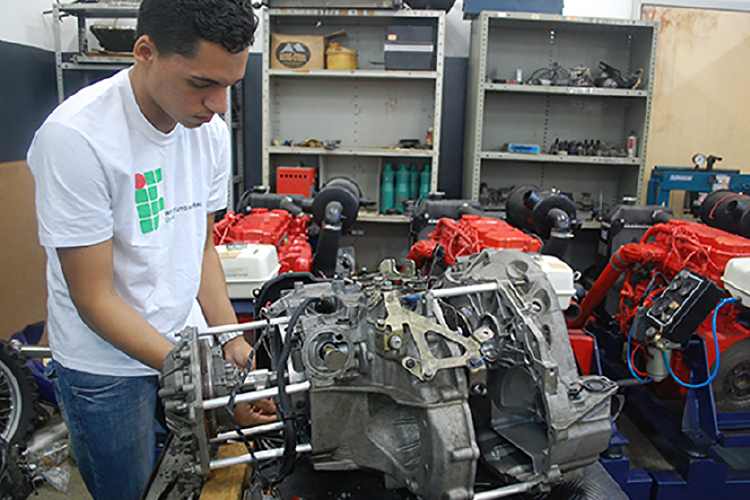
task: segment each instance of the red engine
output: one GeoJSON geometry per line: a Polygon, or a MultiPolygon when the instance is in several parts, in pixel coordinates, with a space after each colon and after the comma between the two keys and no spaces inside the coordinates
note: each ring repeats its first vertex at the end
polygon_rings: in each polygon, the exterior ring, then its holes
{"type": "Polygon", "coordinates": [[[249,243],[270,244],[277,247],[279,263],[281,264],[280,273],[304,271],[310,271],[312,267],[312,249],[307,239],[306,233],[311,219],[305,215],[295,217],[285,210],[276,209],[254,208],[248,215],[239,214],[229,211],[220,222],[214,223],[214,242],[218,245],[239,242],[249,243]]]}
{"type": "MultiPolygon", "coordinates": [[[[610,262],[585,298],[581,305],[582,312],[578,319],[570,323],[569,327],[576,328],[584,324],[595,307],[624,271],[625,278],[620,296],[619,313],[614,318],[619,322],[621,333],[627,336],[638,307],[650,307],[657,296],[661,294],[672,279],[684,268],[706,277],[724,289],[722,278],[728,260],[738,257],[750,257],[750,240],[724,231],[693,222],[675,219],[663,224],[656,224],[646,232],[640,242],[624,245],[612,257],[610,262]]],[[[750,336],[750,331],[735,320],[742,306],[732,305],[721,308],[717,322],[717,329],[721,353],[735,343],[750,336]]],[[[712,315],[696,331],[710,346],[713,342],[712,315]]],[[[689,377],[688,369],[682,364],[680,352],[675,352],[672,361],[674,371],[683,381],[689,377]]],[[[717,354],[710,347],[707,351],[709,365],[713,365],[717,354]]]]}
{"type": "MultiPolygon", "coordinates": [[[[671,280],[681,269],[687,269],[705,276],[723,289],[722,277],[727,263],[732,258],[750,256],[750,240],[740,236],[732,234],[697,223],[680,220],[673,220],[666,224],[655,225],[644,236],[641,244],[659,246],[666,250],[664,257],[656,262],[648,280],[643,279],[637,282],[634,278],[634,268],[629,268],[621,294],[620,314],[617,318],[624,334],[631,323],[636,311],[634,305],[643,300],[643,305],[647,306],[653,304],[653,299],[663,291],[665,283],[656,283],[663,280],[656,280],[648,292],[649,283],[657,272],[662,273],[666,280],[671,280]]],[[[734,343],[750,335],[750,331],[739,324],[736,319],[740,306],[725,306],[720,311],[717,323],[720,349],[723,351],[734,343]]],[[[697,333],[709,343],[713,340],[713,331],[710,316],[699,328],[697,333]]],[[[708,352],[709,364],[715,362],[715,354],[711,348],[708,352]]]]}
{"type": "Polygon", "coordinates": [[[501,249],[515,249],[526,252],[538,252],[542,245],[541,241],[521,231],[498,219],[473,215],[465,215],[458,221],[448,218],[443,218],[439,220],[434,231],[428,235],[430,239],[416,242],[411,249],[407,259],[413,260],[419,268],[431,260],[438,246],[442,246],[445,250],[444,262],[448,265],[452,265],[458,257],[472,255],[488,248],[501,249]]]}

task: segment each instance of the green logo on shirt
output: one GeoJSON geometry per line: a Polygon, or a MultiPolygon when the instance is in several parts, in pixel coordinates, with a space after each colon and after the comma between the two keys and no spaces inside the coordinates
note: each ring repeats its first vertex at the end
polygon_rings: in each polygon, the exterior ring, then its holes
{"type": "Polygon", "coordinates": [[[140,226],[142,234],[147,234],[159,228],[159,213],[164,210],[164,198],[159,196],[158,185],[162,180],[162,168],[157,168],[156,170],[135,174],[135,196],[136,208],[140,221],[140,226]]]}

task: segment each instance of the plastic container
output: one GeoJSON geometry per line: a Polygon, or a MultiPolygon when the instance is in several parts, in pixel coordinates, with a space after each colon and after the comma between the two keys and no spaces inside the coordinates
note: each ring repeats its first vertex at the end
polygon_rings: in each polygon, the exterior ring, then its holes
{"type": "Polygon", "coordinates": [[[393,172],[391,164],[386,164],[381,177],[381,187],[380,212],[384,213],[388,210],[394,208],[394,183],[395,173],[393,172]]]}
{"type": "Polygon", "coordinates": [[[425,196],[429,194],[431,190],[431,176],[430,165],[426,165],[420,175],[419,197],[425,196]]]}
{"type": "Polygon", "coordinates": [[[750,258],[734,258],[729,260],[725,268],[723,279],[726,290],[735,298],[741,301],[745,307],[750,307],[750,258]]]}
{"type": "Polygon", "coordinates": [[[533,256],[547,276],[553,288],[557,295],[559,304],[562,311],[565,311],[569,306],[572,298],[575,294],[574,278],[572,269],[564,262],[558,258],[550,255],[533,256]]]}
{"type": "Polygon", "coordinates": [[[357,70],[357,59],[358,55],[356,51],[342,47],[336,42],[331,42],[326,51],[326,67],[330,70],[357,70]]]}
{"type": "Polygon", "coordinates": [[[409,187],[409,199],[414,200],[418,199],[419,193],[419,172],[417,166],[411,163],[409,171],[410,176],[409,187]]]}
{"type": "Polygon", "coordinates": [[[409,198],[410,173],[407,169],[406,165],[402,164],[396,174],[395,197],[395,207],[400,213],[404,213],[405,208],[404,204],[409,198]]]}
{"type": "Polygon", "coordinates": [[[217,246],[216,248],[219,255],[226,279],[229,299],[254,299],[253,292],[260,287],[267,281],[277,276],[281,267],[278,258],[277,251],[275,245],[244,243],[233,243],[233,244],[217,246]]]}

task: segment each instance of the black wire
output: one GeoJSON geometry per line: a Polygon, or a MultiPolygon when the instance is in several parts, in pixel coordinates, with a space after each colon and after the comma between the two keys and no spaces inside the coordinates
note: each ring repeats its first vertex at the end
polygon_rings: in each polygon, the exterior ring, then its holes
{"type": "Polygon", "coordinates": [[[290,397],[286,390],[286,381],[284,373],[291,349],[294,327],[308,305],[321,299],[317,297],[308,297],[299,305],[292,315],[287,327],[286,336],[282,341],[282,349],[276,365],[278,394],[279,405],[277,407],[280,419],[284,425],[284,451],[278,473],[270,480],[274,484],[278,484],[293,471],[296,460],[296,442],[297,438],[296,417],[292,407],[290,397]]]}
{"type": "Polygon", "coordinates": [[[266,480],[258,466],[258,462],[255,456],[254,451],[247,438],[242,431],[241,427],[237,423],[234,415],[234,411],[236,404],[235,399],[240,390],[243,386],[246,378],[251,369],[257,345],[261,344],[270,330],[270,321],[261,335],[253,344],[250,354],[242,371],[238,376],[234,387],[231,393],[227,405],[228,417],[231,424],[240,439],[243,443],[251,457],[253,468],[253,476],[259,475],[264,483],[266,480]]]}

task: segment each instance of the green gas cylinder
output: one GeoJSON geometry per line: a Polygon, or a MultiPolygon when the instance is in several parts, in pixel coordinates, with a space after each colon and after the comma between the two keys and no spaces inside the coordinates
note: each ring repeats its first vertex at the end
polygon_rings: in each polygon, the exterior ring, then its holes
{"type": "Polygon", "coordinates": [[[421,198],[429,194],[431,190],[431,176],[430,165],[425,165],[424,169],[420,174],[419,197],[421,198]]]}
{"type": "Polygon", "coordinates": [[[384,213],[389,209],[394,208],[394,181],[395,173],[393,172],[391,164],[386,164],[382,173],[381,190],[380,212],[384,213]]]}
{"type": "Polygon", "coordinates": [[[395,196],[395,207],[400,213],[404,213],[404,204],[409,198],[409,190],[410,174],[407,169],[406,165],[402,164],[396,173],[395,196]]]}
{"type": "Polygon", "coordinates": [[[419,193],[419,172],[417,166],[411,163],[409,171],[410,178],[409,187],[409,199],[414,200],[418,199],[419,193]]]}

